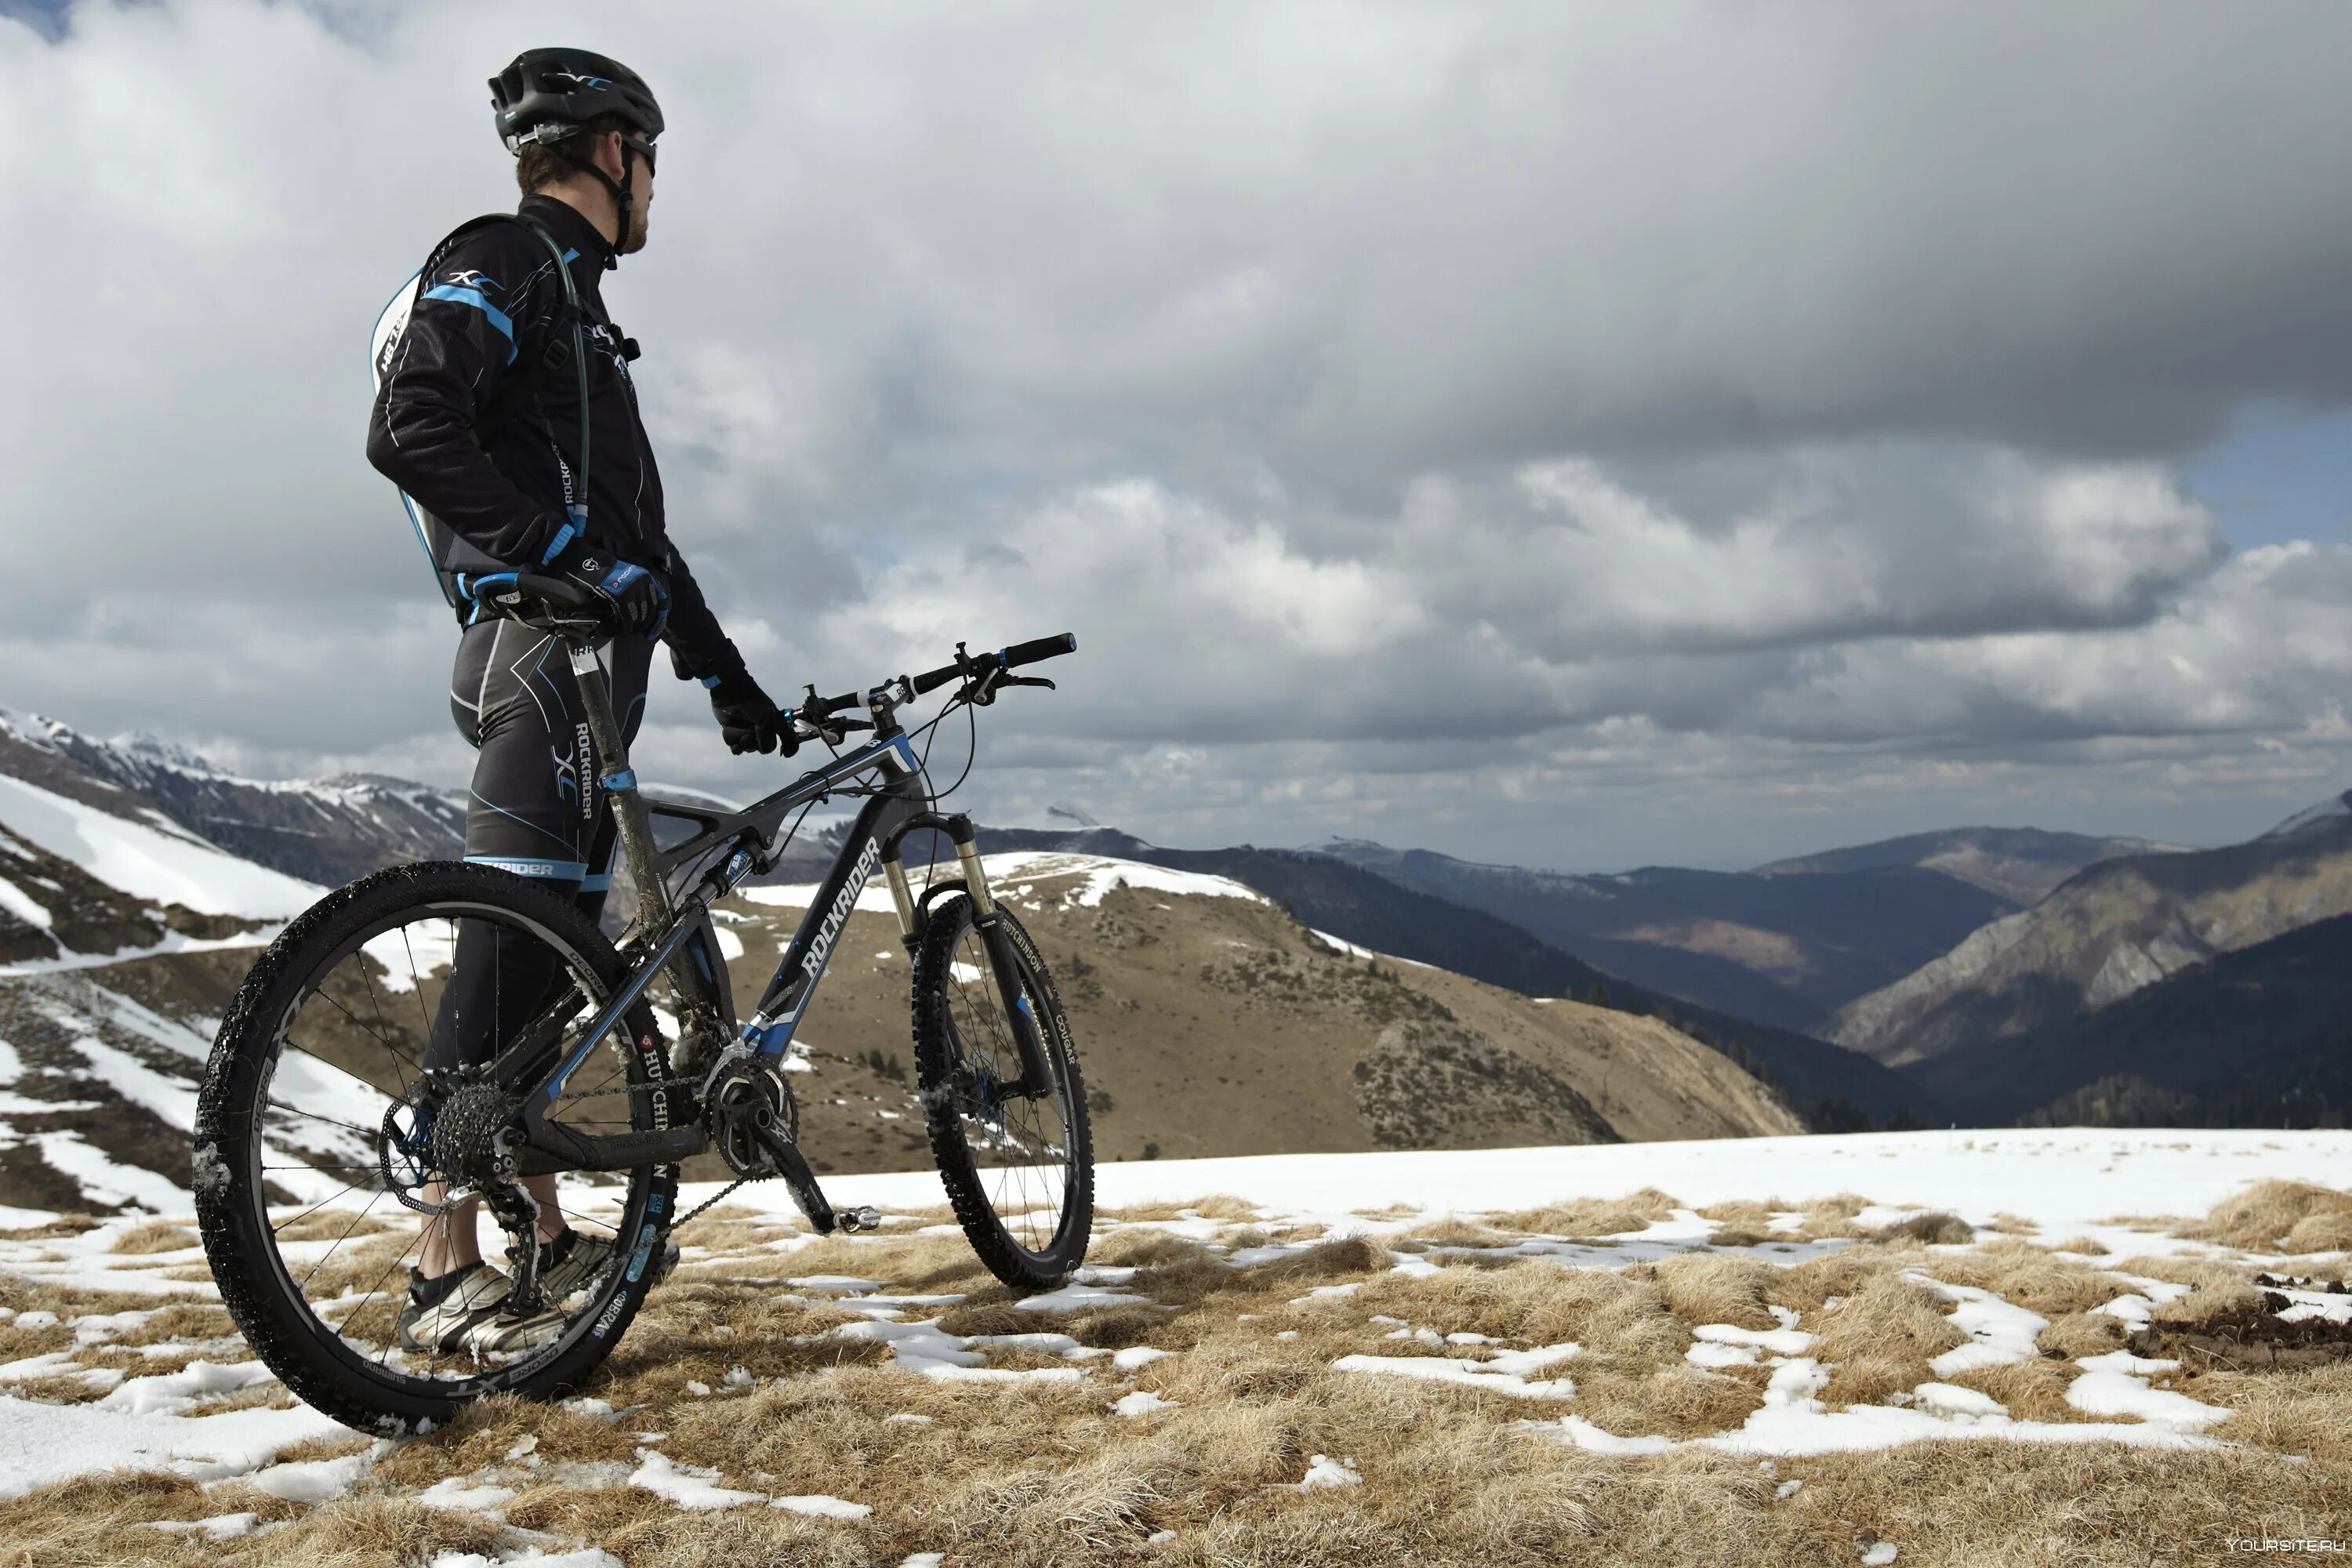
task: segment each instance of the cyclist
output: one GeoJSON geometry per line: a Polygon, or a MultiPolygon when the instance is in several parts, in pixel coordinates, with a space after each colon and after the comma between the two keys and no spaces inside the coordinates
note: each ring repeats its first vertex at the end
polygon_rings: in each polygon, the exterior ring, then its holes
{"type": "MultiPolygon", "coordinates": [[[[462,626],[449,699],[458,731],[477,751],[466,829],[466,857],[566,890],[594,919],[610,886],[615,832],[565,651],[552,637],[480,610],[486,580],[521,570],[567,579],[593,598],[610,636],[600,647],[625,733],[633,737],[642,713],[655,641],[667,642],[677,676],[702,682],[731,751],[776,751],[786,723],[720,627],[667,531],[662,490],[628,366],[638,348],[614,327],[601,298],[601,276],[646,245],[662,112],[642,79],[616,61],[583,50],[543,47],[522,53],[489,83],[499,133],[517,160],[518,212],[467,224],[436,248],[390,337],[381,335],[367,456],[408,498],[462,626]]],[[[541,1310],[509,1311],[509,1279],[480,1259],[474,1199],[430,1220],[398,1331],[405,1349],[439,1353],[528,1351],[562,1331],[560,1302],[614,1260],[612,1241],[569,1228],[550,1176],[524,1180],[540,1209],[541,1310]]],[[[488,922],[465,922],[424,1064],[440,1069],[486,1061],[503,1033],[545,1006],[560,979],[546,969],[518,975],[518,956],[488,922]]]]}

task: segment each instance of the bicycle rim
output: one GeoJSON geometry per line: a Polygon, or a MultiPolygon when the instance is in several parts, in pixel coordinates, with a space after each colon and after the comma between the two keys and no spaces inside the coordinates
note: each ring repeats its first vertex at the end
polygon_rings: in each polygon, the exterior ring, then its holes
{"type": "MultiPolygon", "coordinates": [[[[460,989],[488,991],[492,1016],[472,1026],[483,1041],[503,1041],[568,987],[593,998],[604,990],[593,962],[550,928],[499,905],[444,899],[393,911],[351,932],[314,961],[271,1027],[253,1110],[267,1131],[246,1147],[255,1228],[279,1295],[309,1315],[310,1334],[350,1375],[404,1395],[463,1400],[524,1383],[576,1349],[609,1289],[577,1289],[561,1335],[522,1352],[484,1354],[403,1346],[396,1321],[433,1228],[461,1229],[460,1211],[429,1185],[430,1154],[403,1152],[404,1141],[431,1145],[394,1106],[425,1064],[426,1043],[462,1012],[460,989]],[[461,977],[457,961],[462,944],[477,961],[486,934],[497,955],[486,982],[477,962],[461,977]],[[445,1211],[420,1214],[405,1198],[445,1211]]],[[[636,1229],[652,1174],[649,1169],[610,1177],[567,1173],[555,1178],[558,1208],[578,1235],[615,1247],[636,1229]]],[[[600,1047],[574,1073],[559,1120],[592,1135],[620,1131],[644,1116],[625,1051],[600,1047]]],[[[485,1260],[503,1268],[506,1237],[485,1215],[474,1220],[485,1260]]]]}

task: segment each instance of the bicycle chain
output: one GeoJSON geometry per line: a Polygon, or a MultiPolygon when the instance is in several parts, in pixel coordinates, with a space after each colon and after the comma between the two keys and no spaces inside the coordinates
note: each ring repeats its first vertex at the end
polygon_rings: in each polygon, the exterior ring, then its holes
{"type": "Polygon", "coordinates": [[[655,1093],[661,1090],[681,1089],[691,1090],[696,1087],[693,1079],[664,1077],[640,1085],[610,1086],[556,1096],[554,1103],[572,1102],[603,1098],[615,1094],[635,1095],[655,1093]]]}
{"type": "Polygon", "coordinates": [[[669,1228],[672,1232],[680,1229],[729,1196],[739,1188],[753,1181],[768,1179],[767,1176],[743,1176],[730,1184],[704,1203],[673,1221],[669,1228]]]}
{"type": "MultiPolygon", "coordinates": [[[[613,1093],[646,1094],[675,1089],[691,1091],[697,1088],[697,1080],[689,1078],[664,1077],[645,1084],[611,1087],[556,1096],[556,1102],[560,1103],[603,1098],[613,1093]]],[[[761,1174],[739,1177],[701,1205],[674,1218],[667,1228],[670,1234],[679,1230],[750,1183],[772,1178],[781,1173],[771,1172],[761,1174]]]]}
{"type": "MultiPolygon", "coordinates": [[[[679,1230],[730,1195],[742,1186],[755,1181],[767,1179],[778,1173],[771,1172],[759,1175],[740,1177],[695,1208],[673,1218],[667,1229],[670,1234],[679,1230]]],[[[669,1089],[694,1089],[695,1079],[677,1078],[664,1078],[646,1084],[616,1089],[607,1089],[558,1096],[558,1102],[600,1098],[612,1092],[648,1093],[669,1089]]]]}

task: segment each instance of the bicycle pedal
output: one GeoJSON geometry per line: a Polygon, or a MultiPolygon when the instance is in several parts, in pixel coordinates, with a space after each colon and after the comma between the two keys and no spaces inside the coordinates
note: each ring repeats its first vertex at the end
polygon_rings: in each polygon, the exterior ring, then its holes
{"type": "Polygon", "coordinates": [[[869,1206],[856,1206],[835,1210],[835,1216],[840,1229],[848,1233],[862,1233],[878,1230],[882,1226],[883,1217],[879,1211],[869,1206]]]}

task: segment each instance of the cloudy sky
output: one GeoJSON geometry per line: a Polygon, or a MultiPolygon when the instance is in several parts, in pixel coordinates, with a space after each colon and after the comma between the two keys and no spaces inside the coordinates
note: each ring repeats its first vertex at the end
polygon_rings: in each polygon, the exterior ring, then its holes
{"type": "MultiPolygon", "coordinates": [[[[647,348],[638,367],[681,541],[757,674],[781,696],[932,663],[952,645],[1076,630],[1062,688],[987,713],[972,809],[1003,822],[1065,802],[1165,844],[1301,843],[1336,833],[1578,868],[1747,862],[1904,831],[1988,821],[2225,842],[2352,784],[2352,9],[2336,4],[571,4],[0,1],[0,264],[14,308],[0,360],[0,700],[100,731],[156,731],[266,776],[362,766],[459,784],[469,763],[444,700],[453,631],[391,491],[363,463],[366,331],[385,298],[446,228],[513,198],[482,82],[520,47],[563,41],[614,53],[650,79],[669,117],[652,245],[608,282],[614,314],[647,348]]],[[[694,689],[662,682],[638,764],[650,774],[749,795],[776,772],[726,757],[694,689]]]]}

